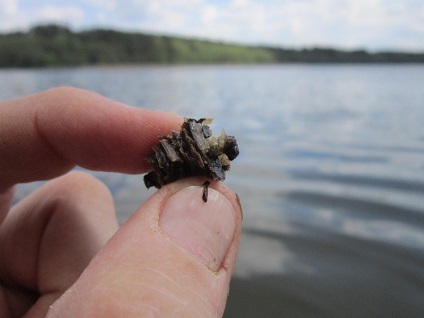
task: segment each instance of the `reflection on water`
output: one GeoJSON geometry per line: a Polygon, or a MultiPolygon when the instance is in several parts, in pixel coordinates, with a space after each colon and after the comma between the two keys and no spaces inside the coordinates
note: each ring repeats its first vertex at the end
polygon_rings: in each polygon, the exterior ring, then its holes
{"type": "MultiPolygon", "coordinates": [[[[240,194],[244,209],[244,229],[242,243],[225,317],[276,317],[287,316],[340,317],[387,316],[418,317],[424,312],[424,127],[422,123],[424,116],[424,67],[415,65],[341,66],[270,65],[266,66],[193,66],[90,68],[43,70],[0,70],[0,99],[6,99],[60,85],[69,85],[86,88],[126,103],[153,109],[167,109],[192,117],[215,117],[214,131],[224,127],[228,133],[237,137],[242,152],[233,165],[226,183],[240,194]]],[[[141,177],[95,172],[113,190],[121,223],[153,192],[144,189],[141,177]]],[[[34,184],[19,186],[18,198],[34,188],[34,184]]]]}

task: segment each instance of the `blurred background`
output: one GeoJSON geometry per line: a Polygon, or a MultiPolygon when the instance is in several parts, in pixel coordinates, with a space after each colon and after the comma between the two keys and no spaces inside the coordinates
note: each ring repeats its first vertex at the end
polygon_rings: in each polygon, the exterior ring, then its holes
{"type": "MultiPolygon", "coordinates": [[[[174,111],[188,117],[211,117],[215,119],[211,127],[215,132],[223,128],[238,139],[241,154],[234,162],[225,183],[240,195],[244,213],[243,238],[224,317],[421,317],[424,311],[424,97],[424,3],[415,0],[397,1],[380,0],[338,1],[263,1],[251,0],[217,1],[198,0],[156,1],[104,1],[0,0],[0,101],[63,85],[85,88],[136,107],[174,111]]],[[[154,191],[145,189],[142,177],[102,172],[91,172],[107,184],[114,195],[119,219],[122,224],[154,191]]],[[[18,186],[17,201],[41,184],[37,182],[18,186]]]]}

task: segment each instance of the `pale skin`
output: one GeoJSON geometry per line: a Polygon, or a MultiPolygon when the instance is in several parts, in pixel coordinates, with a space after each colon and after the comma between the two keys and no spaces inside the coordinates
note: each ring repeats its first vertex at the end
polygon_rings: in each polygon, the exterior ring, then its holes
{"type": "MultiPolygon", "coordinates": [[[[113,199],[107,187],[89,174],[71,171],[77,165],[88,169],[126,173],[143,173],[149,170],[148,164],[143,159],[157,141],[157,135],[166,135],[172,130],[178,130],[183,119],[176,114],[138,109],[112,101],[94,93],[73,88],[58,88],[34,95],[0,103],[0,317],[72,317],[221,317],[224,310],[239,243],[241,228],[241,209],[234,193],[221,183],[212,182],[209,188],[209,205],[214,193],[221,194],[234,212],[234,229],[220,261],[215,265],[200,261],[185,251],[171,241],[172,233],[163,234],[159,222],[161,211],[169,198],[179,191],[198,185],[200,205],[203,179],[195,178],[178,181],[155,192],[120,229],[117,224],[113,199]],[[37,180],[51,180],[15,205],[11,206],[15,184],[37,180]]],[[[190,250],[189,243],[180,235],[176,240],[190,250]]],[[[140,192],[143,186],[140,178],[140,192]]]]}

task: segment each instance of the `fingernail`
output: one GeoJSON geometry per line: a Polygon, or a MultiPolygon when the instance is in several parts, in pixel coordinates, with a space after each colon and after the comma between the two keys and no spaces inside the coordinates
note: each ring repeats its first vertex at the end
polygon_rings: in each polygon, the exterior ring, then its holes
{"type": "Polygon", "coordinates": [[[218,271],[226,255],[235,233],[236,223],[236,214],[230,202],[219,192],[209,187],[207,203],[202,200],[203,191],[203,187],[191,186],[178,191],[167,200],[161,213],[159,222],[161,229],[173,242],[191,255],[204,265],[214,271],[218,271]]]}

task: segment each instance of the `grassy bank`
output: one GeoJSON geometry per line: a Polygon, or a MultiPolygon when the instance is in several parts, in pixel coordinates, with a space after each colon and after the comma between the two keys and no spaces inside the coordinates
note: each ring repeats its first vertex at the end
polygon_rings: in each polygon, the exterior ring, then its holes
{"type": "Polygon", "coordinates": [[[345,51],[328,48],[292,49],[248,46],[195,39],[137,33],[121,32],[110,30],[99,29],[75,32],[65,27],[56,25],[37,26],[26,32],[17,32],[5,34],[0,34],[0,67],[31,67],[112,64],[139,64],[143,63],[156,64],[219,63],[412,63],[424,63],[424,53],[418,54],[395,52],[385,52],[371,53],[363,50],[353,51],[345,51]]]}

